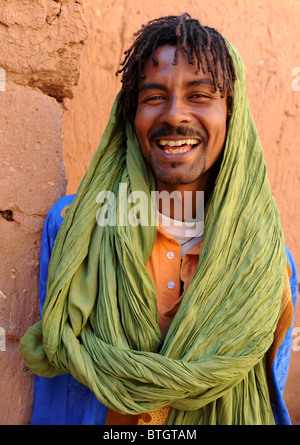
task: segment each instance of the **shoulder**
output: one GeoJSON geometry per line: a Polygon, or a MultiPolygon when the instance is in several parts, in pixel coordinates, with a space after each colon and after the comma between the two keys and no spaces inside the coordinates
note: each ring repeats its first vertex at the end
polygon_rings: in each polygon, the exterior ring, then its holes
{"type": "Polygon", "coordinates": [[[51,220],[56,222],[60,225],[62,222],[75,196],[75,194],[71,195],[68,195],[64,196],[57,200],[53,206],[50,209],[47,215],[47,220],[51,219],[51,220]]]}
{"type": "Polygon", "coordinates": [[[43,231],[43,239],[46,239],[51,247],[57,234],[60,228],[66,214],[75,196],[74,194],[72,195],[67,195],[60,198],[55,203],[50,209],[47,215],[44,226],[43,231]]]}
{"type": "Polygon", "coordinates": [[[48,217],[49,215],[51,216],[59,219],[63,219],[75,196],[75,194],[71,195],[68,195],[64,196],[57,200],[53,206],[50,209],[48,213],[48,217]]]}

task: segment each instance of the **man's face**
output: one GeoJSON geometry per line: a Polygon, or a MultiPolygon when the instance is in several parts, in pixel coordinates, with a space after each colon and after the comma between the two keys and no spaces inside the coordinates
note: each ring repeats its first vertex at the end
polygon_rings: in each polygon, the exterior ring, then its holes
{"type": "Polygon", "coordinates": [[[143,71],[144,76],[139,83],[138,105],[135,120],[135,127],[143,156],[152,168],[157,183],[173,185],[188,184],[199,185],[199,178],[210,169],[217,160],[222,152],[226,136],[227,104],[227,94],[222,99],[219,90],[215,91],[210,73],[196,72],[196,66],[189,64],[184,52],[179,49],[177,65],[173,65],[175,46],[165,45],[157,49],[156,54],[158,65],[155,67],[151,59],[146,61],[143,71]]]}

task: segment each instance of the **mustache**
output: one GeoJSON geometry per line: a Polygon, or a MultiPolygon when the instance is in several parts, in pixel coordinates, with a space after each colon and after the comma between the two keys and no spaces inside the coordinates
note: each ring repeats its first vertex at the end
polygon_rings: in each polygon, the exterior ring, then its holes
{"type": "Polygon", "coordinates": [[[152,142],[156,139],[162,139],[163,137],[174,136],[182,136],[190,138],[197,138],[205,141],[207,139],[207,135],[206,131],[200,131],[193,128],[181,125],[181,126],[174,127],[170,125],[158,128],[155,130],[149,136],[149,141],[152,142]]]}

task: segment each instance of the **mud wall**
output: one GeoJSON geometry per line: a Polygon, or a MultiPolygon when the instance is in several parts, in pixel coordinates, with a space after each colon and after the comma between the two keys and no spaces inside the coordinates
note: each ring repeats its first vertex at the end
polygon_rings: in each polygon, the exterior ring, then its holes
{"type": "Polygon", "coordinates": [[[18,351],[19,339],[24,333],[39,317],[38,294],[38,267],[41,233],[46,215],[52,204],[66,192],[66,180],[63,162],[63,145],[62,141],[64,102],[73,98],[80,71],[80,59],[83,46],[88,34],[88,28],[83,13],[83,3],[78,1],[26,0],[8,0],[0,2],[0,206],[0,405],[0,425],[16,425],[29,423],[32,409],[33,375],[26,367],[18,351]]]}
{"type": "MultiPolygon", "coordinates": [[[[300,15],[300,3],[293,0],[191,0],[162,2],[158,0],[86,0],[85,15],[90,27],[90,34],[83,52],[83,60],[77,93],[63,119],[64,129],[64,158],[68,183],[67,191],[71,194],[75,192],[87,168],[108,120],[109,112],[114,98],[120,87],[120,79],[114,75],[123,57],[124,50],[128,48],[134,39],[132,35],[144,23],[159,16],[187,12],[199,19],[205,24],[216,28],[237,47],[244,61],[247,72],[249,97],[251,109],[263,146],[271,187],[280,211],[287,244],[293,253],[300,271],[300,203],[299,199],[300,169],[300,159],[298,152],[300,145],[299,123],[300,119],[300,31],[299,23],[300,15]]],[[[295,324],[290,375],[285,393],[285,397],[294,423],[300,423],[300,391],[298,383],[300,376],[300,314],[298,309],[295,324]]]]}

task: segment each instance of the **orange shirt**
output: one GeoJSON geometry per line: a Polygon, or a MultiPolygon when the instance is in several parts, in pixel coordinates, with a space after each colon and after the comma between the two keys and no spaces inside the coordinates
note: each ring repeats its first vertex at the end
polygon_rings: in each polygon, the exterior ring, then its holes
{"type": "Polygon", "coordinates": [[[162,334],[165,336],[176,313],[179,307],[184,294],[191,282],[195,273],[198,264],[199,254],[203,241],[186,253],[181,261],[181,248],[179,243],[171,236],[167,232],[161,225],[158,226],[157,239],[150,257],[146,266],[149,273],[155,285],[157,296],[157,303],[159,319],[159,324],[162,334]],[[183,293],[180,293],[183,285],[183,293]]]}

